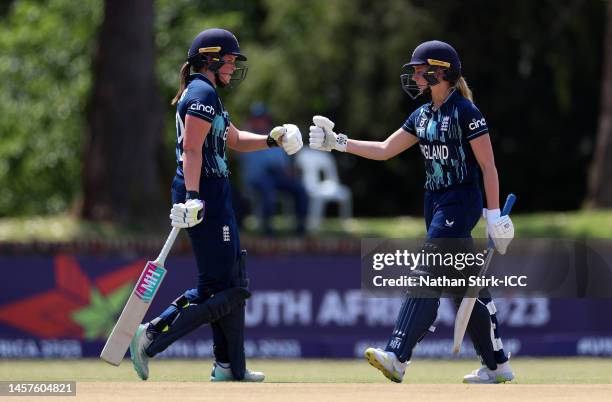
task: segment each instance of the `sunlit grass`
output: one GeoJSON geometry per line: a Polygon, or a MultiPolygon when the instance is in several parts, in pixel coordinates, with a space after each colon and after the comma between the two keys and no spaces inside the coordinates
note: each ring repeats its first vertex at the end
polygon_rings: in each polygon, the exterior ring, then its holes
{"type": "MultiPolygon", "coordinates": [[[[28,242],[37,241],[60,242],[89,239],[126,239],[156,237],[163,234],[150,231],[144,232],[133,229],[120,228],[108,223],[100,223],[80,220],[68,215],[0,218],[0,242],[28,242]]],[[[612,238],[612,210],[553,212],[513,215],[517,237],[611,238],[612,238]]],[[[425,233],[425,225],[422,217],[396,216],[397,217],[370,218],[366,217],[354,218],[343,221],[336,218],[329,218],[323,221],[320,231],[309,235],[323,238],[336,237],[353,237],[358,238],[371,237],[410,238],[422,237],[425,233]]],[[[291,235],[293,228],[293,218],[285,216],[278,216],[273,219],[273,227],[279,236],[291,235]]],[[[249,216],[244,222],[243,235],[256,236],[261,234],[257,226],[257,220],[249,216]]],[[[484,233],[484,220],[481,220],[473,232],[474,237],[484,233]]]]}

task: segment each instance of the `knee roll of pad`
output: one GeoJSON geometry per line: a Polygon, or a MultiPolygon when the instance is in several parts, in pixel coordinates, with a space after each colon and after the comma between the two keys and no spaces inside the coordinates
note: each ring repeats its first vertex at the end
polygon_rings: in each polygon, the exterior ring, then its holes
{"type": "MultiPolygon", "coordinates": [[[[407,296],[414,298],[439,298],[443,289],[439,287],[422,287],[418,287],[410,288],[407,292],[407,296]]],[[[434,265],[429,265],[425,263],[421,263],[412,270],[409,275],[412,277],[425,277],[436,278],[440,273],[440,268],[434,265]]],[[[436,239],[431,239],[433,240],[425,242],[422,248],[424,255],[439,253],[441,252],[440,246],[433,241],[436,239]]]]}
{"type": "Polygon", "coordinates": [[[172,304],[180,310],[186,307],[190,304],[190,302],[184,294],[173,301],[172,304]]]}
{"type": "Polygon", "coordinates": [[[203,316],[207,318],[207,322],[215,321],[226,315],[230,314],[232,310],[241,306],[244,305],[245,300],[249,298],[251,294],[246,288],[231,288],[218,293],[201,305],[207,309],[203,312],[202,310],[203,316]]]}

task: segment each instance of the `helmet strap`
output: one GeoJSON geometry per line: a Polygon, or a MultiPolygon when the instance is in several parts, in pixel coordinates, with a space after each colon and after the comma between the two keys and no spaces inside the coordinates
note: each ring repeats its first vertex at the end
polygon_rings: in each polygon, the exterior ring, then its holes
{"type": "Polygon", "coordinates": [[[214,71],[215,81],[216,79],[216,85],[221,88],[223,88],[227,86],[227,84],[223,82],[220,78],[220,73],[219,75],[218,70],[214,71]]]}
{"type": "Polygon", "coordinates": [[[432,66],[433,67],[429,67],[427,71],[423,74],[423,78],[425,79],[429,86],[434,86],[439,84],[440,82],[436,76],[437,71],[440,71],[440,69],[432,66]]]}

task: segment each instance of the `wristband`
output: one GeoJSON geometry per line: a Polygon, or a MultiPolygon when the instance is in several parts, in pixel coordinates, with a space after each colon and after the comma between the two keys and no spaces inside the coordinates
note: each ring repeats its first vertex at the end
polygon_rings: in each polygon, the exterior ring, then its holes
{"type": "Polygon", "coordinates": [[[186,200],[199,199],[200,199],[200,195],[198,191],[190,191],[188,190],[186,194],[186,200]]]}
{"type": "Polygon", "coordinates": [[[268,135],[267,140],[266,138],[266,143],[269,148],[273,147],[277,147],[279,146],[277,142],[271,137],[273,136],[268,135]]]}
{"type": "Polygon", "coordinates": [[[342,152],[346,152],[346,150],[348,142],[348,137],[344,134],[338,133],[336,137],[336,145],[335,149],[338,151],[342,152]]]}

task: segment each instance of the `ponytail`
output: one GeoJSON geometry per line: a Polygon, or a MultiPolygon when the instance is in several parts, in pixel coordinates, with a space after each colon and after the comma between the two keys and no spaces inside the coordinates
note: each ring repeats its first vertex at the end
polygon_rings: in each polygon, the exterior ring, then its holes
{"type": "Polygon", "coordinates": [[[178,91],[173,99],[172,98],[171,105],[173,106],[177,104],[187,84],[187,80],[189,76],[190,72],[190,66],[189,62],[185,62],[182,66],[179,75],[180,82],[178,91]]]}
{"type": "Polygon", "coordinates": [[[473,102],[473,96],[472,91],[469,87],[466,81],[463,77],[459,77],[459,78],[454,86],[458,89],[462,96],[468,99],[472,102],[473,102]]]}

